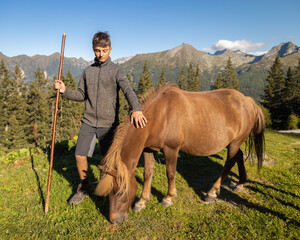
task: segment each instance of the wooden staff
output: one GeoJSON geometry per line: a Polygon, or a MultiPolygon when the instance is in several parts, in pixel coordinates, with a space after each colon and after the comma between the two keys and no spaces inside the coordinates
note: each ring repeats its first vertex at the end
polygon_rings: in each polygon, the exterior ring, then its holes
{"type": "MultiPolygon", "coordinates": [[[[60,91],[61,90],[57,89],[56,98],[55,108],[53,120],[52,140],[51,144],[51,148],[50,161],[48,178],[47,191],[47,193],[45,203],[45,212],[47,215],[48,211],[48,210],[50,195],[51,182],[53,165],[54,149],[55,144],[56,126],[58,109],[59,101],[60,91]]],[[[61,80],[62,70],[63,66],[64,50],[66,34],[64,33],[63,33],[61,49],[60,61],[58,77],[58,80],[61,80]]]]}

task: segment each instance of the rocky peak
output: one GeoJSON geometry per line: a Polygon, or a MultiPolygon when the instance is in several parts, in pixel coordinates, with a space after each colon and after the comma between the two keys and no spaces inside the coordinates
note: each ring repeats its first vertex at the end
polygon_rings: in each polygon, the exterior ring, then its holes
{"type": "Polygon", "coordinates": [[[280,57],[284,57],[291,54],[296,53],[299,51],[299,47],[292,43],[293,42],[288,42],[286,43],[282,43],[274,47],[268,52],[265,54],[263,58],[269,58],[274,57],[278,54],[280,57]]]}

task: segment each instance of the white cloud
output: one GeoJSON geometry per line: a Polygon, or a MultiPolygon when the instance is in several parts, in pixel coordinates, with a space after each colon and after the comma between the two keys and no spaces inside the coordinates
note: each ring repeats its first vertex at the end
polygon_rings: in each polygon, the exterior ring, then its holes
{"type": "Polygon", "coordinates": [[[254,43],[250,41],[246,40],[228,41],[230,40],[220,40],[215,43],[209,48],[202,49],[205,51],[218,51],[226,49],[233,50],[231,51],[239,50],[243,52],[247,52],[255,50],[263,47],[264,43],[254,43]]]}

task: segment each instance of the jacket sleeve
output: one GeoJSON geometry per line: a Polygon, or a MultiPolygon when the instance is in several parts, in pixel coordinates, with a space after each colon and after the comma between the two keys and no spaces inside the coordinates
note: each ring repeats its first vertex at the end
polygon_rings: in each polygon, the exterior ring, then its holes
{"type": "Polygon", "coordinates": [[[65,91],[62,95],[62,97],[66,98],[70,100],[78,101],[82,101],[86,100],[86,84],[85,71],[84,71],[80,79],[77,90],[72,90],[68,88],[67,87],[65,91]]]}
{"type": "Polygon", "coordinates": [[[132,109],[132,112],[137,111],[142,111],[142,108],[135,93],[131,84],[127,78],[123,70],[119,68],[117,74],[117,82],[120,87],[122,90],[126,98],[132,109]]]}

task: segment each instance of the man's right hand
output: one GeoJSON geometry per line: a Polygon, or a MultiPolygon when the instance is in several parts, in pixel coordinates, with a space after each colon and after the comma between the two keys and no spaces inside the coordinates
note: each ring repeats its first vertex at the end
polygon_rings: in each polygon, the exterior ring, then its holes
{"type": "Polygon", "coordinates": [[[59,80],[55,80],[55,86],[54,84],[55,89],[59,89],[60,94],[61,93],[64,93],[66,88],[64,83],[63,82],[59,80]]]}

